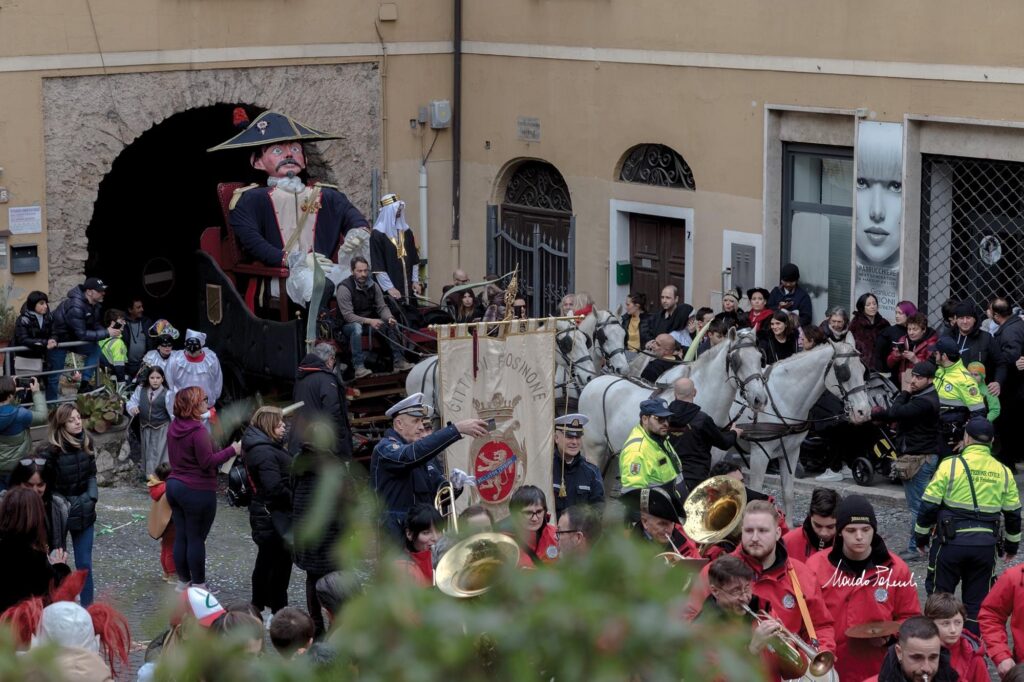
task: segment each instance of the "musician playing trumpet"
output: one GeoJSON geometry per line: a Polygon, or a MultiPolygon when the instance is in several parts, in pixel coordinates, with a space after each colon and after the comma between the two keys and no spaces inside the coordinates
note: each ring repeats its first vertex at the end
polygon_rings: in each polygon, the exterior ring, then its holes
{"type": "Polygon", "coordinates": [[[874,509],[865,496],[851,495],[841,500],[835,512],[837,533],[831,550],[818,552],[807,559],[806,566],[815,573],[826,605],[834,618],[837,660],[835,670],[841,680],[862,680],[878,671],[885,656],[887,641],[892,631],[881,633],[877,636],[851,637],[846,632],[854,626],[885,621],[901,621],[921,613],[915,581],[905,562],[890,551],[877,531],[877,521],[874,509]]]}
{"type": "MultiPolygon", "coordinates": [[[[784,545],[780,541],[782,533],[779,527],[779,513],[771,503],[761,500],[755,500],[747,503],[743,513],[741,546],[732,553],[747,564],[754,573],[752,592],[763,604],[770,604],[772,617],[778,620],[785,629],[819,652],[835,652],[835,641],[832,616],[825,603],[815,574],[802,563],[789,558],[784,545]]],[[[699,584],[692,591],[690,604],[686,614],[691,620],[699,614],[710,592],[707,578],[710,567],[704,567],[699,584]]],[[[781,675],[774,673],[773,678],[780,681],[781,675]]]]}

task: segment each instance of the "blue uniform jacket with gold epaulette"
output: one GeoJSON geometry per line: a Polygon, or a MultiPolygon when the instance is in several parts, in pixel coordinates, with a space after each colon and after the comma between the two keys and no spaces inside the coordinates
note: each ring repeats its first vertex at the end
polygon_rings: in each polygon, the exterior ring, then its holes
{"type": "Polygon", "coordinates": [[[438,488],[446,480],[443,466],[436,459],[437,455],[461,438],[459,431],[451,424],[413,443],[406,442],[394,429],[389,429],[374,449],[371,459],[370,474],[372,485],[385,508],[383,523],[388,530],[404,541],[402,528],[406,514],[415,503],[422,502],[432,504],[438,488]]]}

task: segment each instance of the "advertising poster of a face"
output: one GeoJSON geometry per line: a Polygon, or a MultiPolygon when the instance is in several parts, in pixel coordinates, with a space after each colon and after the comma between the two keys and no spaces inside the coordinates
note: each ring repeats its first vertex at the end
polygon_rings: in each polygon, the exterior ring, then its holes
{"type": "Polygon", "coordinates": [[[878,301],[880,313],[891,320],[898,300],[899,273],[902,236],[902,208],[903,192],[902,179],[903,125],[898,123],[864,121],[859,123],[856,157],[855,190],[856,196],[856,217],[855,236],[856,250],[855,299],[865,293],[873,293],[878,301]]]}

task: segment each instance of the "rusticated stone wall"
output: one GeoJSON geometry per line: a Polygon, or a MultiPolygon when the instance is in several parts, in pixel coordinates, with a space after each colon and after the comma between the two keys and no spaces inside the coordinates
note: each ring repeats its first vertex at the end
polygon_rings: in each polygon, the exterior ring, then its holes
{"type": "Polygon", "coordinates": [[[343,187],[356,205],[370,216],[370,170],[381,167],[380,80],[376,61],[344,64],[172,71],[55,78],[44,78],[43,96],[49,285],[56,297],[81,282],[88,250],[86,230],[91,218],[100,183],[121,151],[147,130],[176,113],[219,103],[244,103],[280,111],[321,130],[343,135],[342,139],[316,144],[326,172],[317,176],[343,187]]]}

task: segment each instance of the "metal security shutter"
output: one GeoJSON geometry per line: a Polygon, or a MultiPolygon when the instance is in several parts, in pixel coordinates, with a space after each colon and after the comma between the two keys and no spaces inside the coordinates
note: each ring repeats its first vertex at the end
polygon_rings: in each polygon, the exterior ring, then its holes
{"type": "Polygon", "coordinates": [[[1024,163],[935,155],[922,155],[919,305],[926,313],[932,326],[940,323],[940,307],[947,298],[972,301],[984,307],[993,296],[1006,295],[1016,306],[1024,302],[1024,284],[1019,275],[1024,258],[1022,231],[1024,208],[1024,163]]]}

